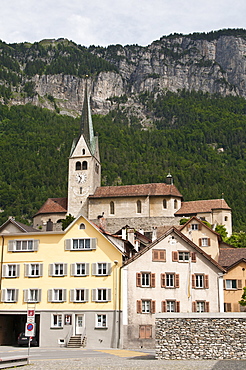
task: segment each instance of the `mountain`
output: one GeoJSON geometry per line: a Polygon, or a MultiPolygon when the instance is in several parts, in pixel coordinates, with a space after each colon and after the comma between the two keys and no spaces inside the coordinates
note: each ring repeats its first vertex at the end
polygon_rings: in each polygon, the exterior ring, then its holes
{"type": "Polygon", "coordinates": [[[32,44],[27,43],[13,44],[0,43],[0,94],[2,101],[11,104],[24,104],[28,102],[38,106],[54,109],[63,114],[77,116],[80,111],[83,99],[83,91],[87,74],[91,93],[93,113],[106,114],[120,104],[130,115],[134,113],[141,119],[143,125],[148,124],[148,117],[143,106],[139,100],[139,95],[147,92],[156,94],[168,91],[176,92],[183,89],[190,91],[194,90],[213,94],[218,93],[224,96],[230,95],[246,97],[246,30],[240,29],[230,29],[207,33],[197,33],[188,35],[176,34],[166,36],[145,47],[134,45],[111,45],[105,48],[97,46],[83,47],[65,39],[51,40],[45,40],[32,44]]]}

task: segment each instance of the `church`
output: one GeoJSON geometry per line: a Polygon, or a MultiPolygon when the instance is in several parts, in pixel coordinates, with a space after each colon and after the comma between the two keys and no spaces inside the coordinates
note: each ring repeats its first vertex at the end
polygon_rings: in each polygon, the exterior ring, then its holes
{"type": "Polygon", "coordinates": [[[94,133],[87,84],[85,88],[80,130],[78,137],[73,141],[69,158],[68,181],[68,191],[67,198],[49,198],[38,211],[33,218],[33,227],[45,231],[56,231],[61,229],[61,220],[70,214],[74,217],[82,215],[102,228],[113,233],[127,225],[150,235],[159,227],[166,226],[179,225],[180,219],[195,216],[210,223],[214,228],[217,224],[225,225],[229,237],[232,232],[232,218],[231,209],[224,199],[201,200],[184,202],[182,195],[174,184],[173,177],[169,173],[163,183],[155,183],[134,185],[112,186],[101,186],[101,168],[98,138],[94,133]]]}

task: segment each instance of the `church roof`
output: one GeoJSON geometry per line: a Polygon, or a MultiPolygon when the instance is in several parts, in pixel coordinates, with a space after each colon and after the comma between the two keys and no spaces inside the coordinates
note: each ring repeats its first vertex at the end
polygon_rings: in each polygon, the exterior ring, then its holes
{"type": "Polygon", "coordinates": [[[67,198],[48,198],[47,200],[35,215],[35,216],[39,214],[59,213],[66,213],[67,211],[67,198]]]}
{"type": "Polygon", "coordinates": [[[163,183],[151,183],[149,184],[130,185],[118,186],[108,186],[98,187],[93,195],[90,195],[89,198],[95,198],[116,197],[120,197],[143,196],[171,196],[182,197],[181,193],[177,189],[174,185],[171,185],[163,183]]]}
{"type": "Polygon", "coordinates": [[[246,260],[246,248],[222,248],[221,250],[220,248],[219,260],[219,264],[225,267],[227,267],[231,266],[235,264],[241,260],[246,260]]]}
{"type": "Polygon", "coordinates": [[[217,209],[226,209],[231,210],[231,208],[229,207],[224,199],[213,199],[211,200],[202,200],[194,201],[182,202],[181,208],[175,213],[176,216],[180,216],[192,214],[212,212],[212,210],[217,209]]]}

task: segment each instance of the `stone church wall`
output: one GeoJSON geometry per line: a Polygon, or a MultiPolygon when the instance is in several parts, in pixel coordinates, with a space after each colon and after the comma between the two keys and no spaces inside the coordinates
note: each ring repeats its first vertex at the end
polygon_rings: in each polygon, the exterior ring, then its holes
{"type": "Polygon", "coordinates": [[[236,360],[246,359],[246,339],[245,335],[246,329],[246,313],[197,313],[193,314],[156,314],[156,357],[159,359],[173,359],[177,360],[192,359],[238,359],[236,360]]]}

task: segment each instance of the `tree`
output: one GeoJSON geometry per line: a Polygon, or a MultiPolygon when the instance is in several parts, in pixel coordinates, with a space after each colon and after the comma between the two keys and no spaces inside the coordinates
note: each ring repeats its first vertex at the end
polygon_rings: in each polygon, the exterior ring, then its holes
{"type": "Polygon", "coordinates": [[[224,241],[225,241],[227,237],[227,233],[226,229],[224,225],[217,225],[215,229],[216,232],[221,235],[221,236],[223,240],[224,241]]]}
{"type": "Polygon", "coordinates": [[[74,221],[75,217],[74,217],[70,214],[66,216],[66,218],[61,220],[62,226],[62,230],[64,230],[74,221]]]}
{"type": "Polygon", "coordinates": [[[242,298],[239,302],[240,305],[242,306],[246,306],[246,287],[243,288],[244,291],[241,298],[242,298]]]}
{"type": "Polygon", "coordinates": [[[246,232],[241,231],[239,232],[234,232],[230,237],[226,239],[226,242],[231,245],[238,248],[245,248],[246,246],[246,232]]]}

